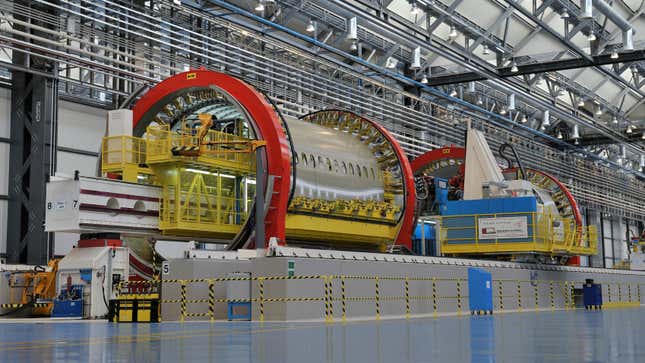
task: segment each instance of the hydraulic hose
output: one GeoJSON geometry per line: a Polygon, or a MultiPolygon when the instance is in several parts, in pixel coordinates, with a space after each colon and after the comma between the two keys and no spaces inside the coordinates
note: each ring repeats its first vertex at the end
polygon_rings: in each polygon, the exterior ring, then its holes
{"type": "Polygon", "coordinates": [[[501,157],[505,159],[508,165],[508,168],[512,168],[514,166],[512,161],[510,157],[506,154],[506,150],[508,147],[512,151],[513,155],[521,173],[521,178],[526,180],[526,173],[524,167],[518,154],[512,145],[508,143],[505,143],[499,146],[499,153],[501,157]]]}

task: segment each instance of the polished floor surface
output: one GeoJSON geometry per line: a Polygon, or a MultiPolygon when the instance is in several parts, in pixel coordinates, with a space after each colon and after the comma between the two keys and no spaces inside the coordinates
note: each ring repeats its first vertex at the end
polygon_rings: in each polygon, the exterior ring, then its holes
{"type": "Polygon", "coordinates": [[[602,362],[645,363],[645,308],[601,311],[581,311],[531,312],[486,316],[441,317],[436,319],[384,320],[377,322],[354,322],[330,324],[310,323],[289,324],[283,323],[213,323],[112,324],[105,322],[56,322],[41,320],[37,323],[0,320],[0,362],[201,362],[396,362],[510,362],[602,362]]]}

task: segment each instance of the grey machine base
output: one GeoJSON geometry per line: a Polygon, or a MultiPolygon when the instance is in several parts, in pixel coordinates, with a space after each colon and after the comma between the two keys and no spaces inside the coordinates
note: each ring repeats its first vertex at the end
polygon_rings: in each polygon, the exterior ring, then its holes
{"type": "Polygon", "coordinates": [[[180,285],[175,281],[184,280],[225,278],[233,276],[250,276],[252,279],[212,282],[216,303],[209,302],[209,280],[186,282],[183,320],[227,320],[227,300],[252,301],[251,320],[278,321],[331,321],[388,318],[454,314],[470,314],[468,290],[468,269],[473,266],[492,273],[493,304],[495,312],[531,311],[578,308],[582,307],[582,285],[589,278],[602,285],[603,303],[609,306],[635,306],[644,303],[645,272],[494,262],[488,261],[445,259],[427,259],[420,263],[381,261],[364,261],[298,257],[264,257],[247,260],[184,259],[167,261],[168,267],[163,276],[161,313],[163,321],[180,321],[182,317],[180,285]],[[287,279],[270,279],[290,275],[295,276],[287,279]],[[206,314],[212,305],[215,309],[211,315],[206,314]]]}

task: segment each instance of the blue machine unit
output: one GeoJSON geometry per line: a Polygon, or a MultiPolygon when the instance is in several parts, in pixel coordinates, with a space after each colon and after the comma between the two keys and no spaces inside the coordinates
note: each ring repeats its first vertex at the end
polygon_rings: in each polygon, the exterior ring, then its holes
{"type": "Polygon", "coordinates": [[[425,240],[425,255],[430,256],[436,256],[436,245],[435,247],[436,239],[436,230],[434,226],[430,224],[426,223],[420,223],[416,225],[415,230],[413,235],[412,246],[413,252],[419,255],[421,255],[424,250],[422,247],[422,227],[423,229],[423,236],[425,240]]]}
{"type": "MultiPolygon", "coordinates": [[[[527,229],[526,238],[514,238],[508,242],[532,242],[533,231],[533,227],[536,223],[534,217],[537,210],[537,202],[536,198],[532,196],[526,197],[498,198],[489,199],[449,201],[441,208],[442,222],[442,227],[446,233],[445,238],[447,244],[475,244],[478,231],[479,220],[486,218],[501,218],[505,217],[522,218],[526,218],[526,223],[527,229]]],[[[482,244],[499,242],[503,243],[505,241],[493,238],[489,239],[483,238],[479,235],[478,243],[482,244]]]]}
{"type": "Polygon", "coordinates": [[[482,269],[476,268],[469,268],[468,273],[469,308],[472,314],[482,315],[487,314],[493,314],[493,305],[492,274],[482,269]]]}
{"type": "Polygon", "coordinates": [[[594,283],[592,279],[587,279],[583,287],[583,297],[585,309],[591,309],[593,310],[602,308],[602,289],[600,284],[594,283]]]}
{"type": "Polygon", "coordinates": [[[84,285],[71,285],[69,289],[66,287],[61,289],[59,294],[54,301],[53,308],[51,316],[55,318],[60,317],[70,317],[83,318],[83,306],[84,302],[83,297],[83,293],[84,285]]]}

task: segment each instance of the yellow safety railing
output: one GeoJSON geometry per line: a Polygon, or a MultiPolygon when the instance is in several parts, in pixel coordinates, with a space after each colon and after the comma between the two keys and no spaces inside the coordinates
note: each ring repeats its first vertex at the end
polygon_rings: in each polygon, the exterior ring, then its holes
{"type": "Polygon", "coordinates": [[[101,152],[101,169],[103,173],[116,173],[121,175],[123,180],[132,182],[136,182],[138,174],[151,174],[151,171],[145,166],[146,160],[146,141],[140,138],[129,136],[112,136],[110,137],[104,137],[102,141],[101,152]]]}
{"type": "MultiPolygon", "coordinates": [[[[116,289],[117,299],[147,299],[157,296],[161,285],[165,293],[160,297],[161,304],[179,304],[179,321],[185,321],[192,318],[208,318],[215,320],[215,307],[219,304],[246,302],[256,303],[255,310],[260,321],[265,321],[267,305],[279,303],[304,303],[317,304],[322,318],[327,322],[346,321],[354,304],[371,305],[374,319],[379,320],[384,314],[410,318],[416,316],[437,316],[450,313],[459,315],[469,311],[468,278],[448,278],[428,276],[378,276],[356,275],[297,275],[293,276],[226,277],[192,279],[168,279],[144,282],[138,281],[120,283],[116,289]],[[215,286],[232,281],[249,281],[249,298],[218,298],[215,293],[215,286]],[[309,293],[303,296],[279,295],[275,292],[294,291],[303,291],[298,289],[284,289],[284,285],[277,287],[272,282],[297,280],[309,287],[309,293]],[[446,303],[452,307],[446,309],[446,303]]],[[[493,281],[492,289],[494,311],[501,312],[570,310],[601,307],[586,307],[581,304],[583,281],[500,279],[493,281]]],[[[635,307],[641,304],[641,292],[645,284],[600,282],[603,287],[603,308],[635,307]]],[[[489,313],[482,311],[470,311],[471,315],[489,313]]]]}
{"type": "Polygon", "coordinates": [[[443,253],[454,254],[474,254],[487,253],[496,254],[527,253],[592,255],[596,253],[596,242],[597,236],[595,227],[579,228],[573,219],[556,217],[549,213],[525,212],[513,212],[511,213],[485,214],[472,214],[441,217],[441,249],[443,253]],[[496,224],[497,221],[516,224],[509,230],[504,230],[504,224],[496,224]],[[482,227],[484,221],[493,221],[494,233],[486,229],[492,228],[488,225],[482,227]]]}
{"type": "Polygon", "coordinates": [[[197,156],[196,163],[204,165],[251,173],[255,165],[253,154],[248,147],[252,140],[219,131],[209,130],[201,140],[195,130],[187,128],[177,131],[170,130],[166,124],[159,126],[148,126],[146,134],[147,153],[146,162],[152,164],[175,162],[180,156],[197,156]]]}

